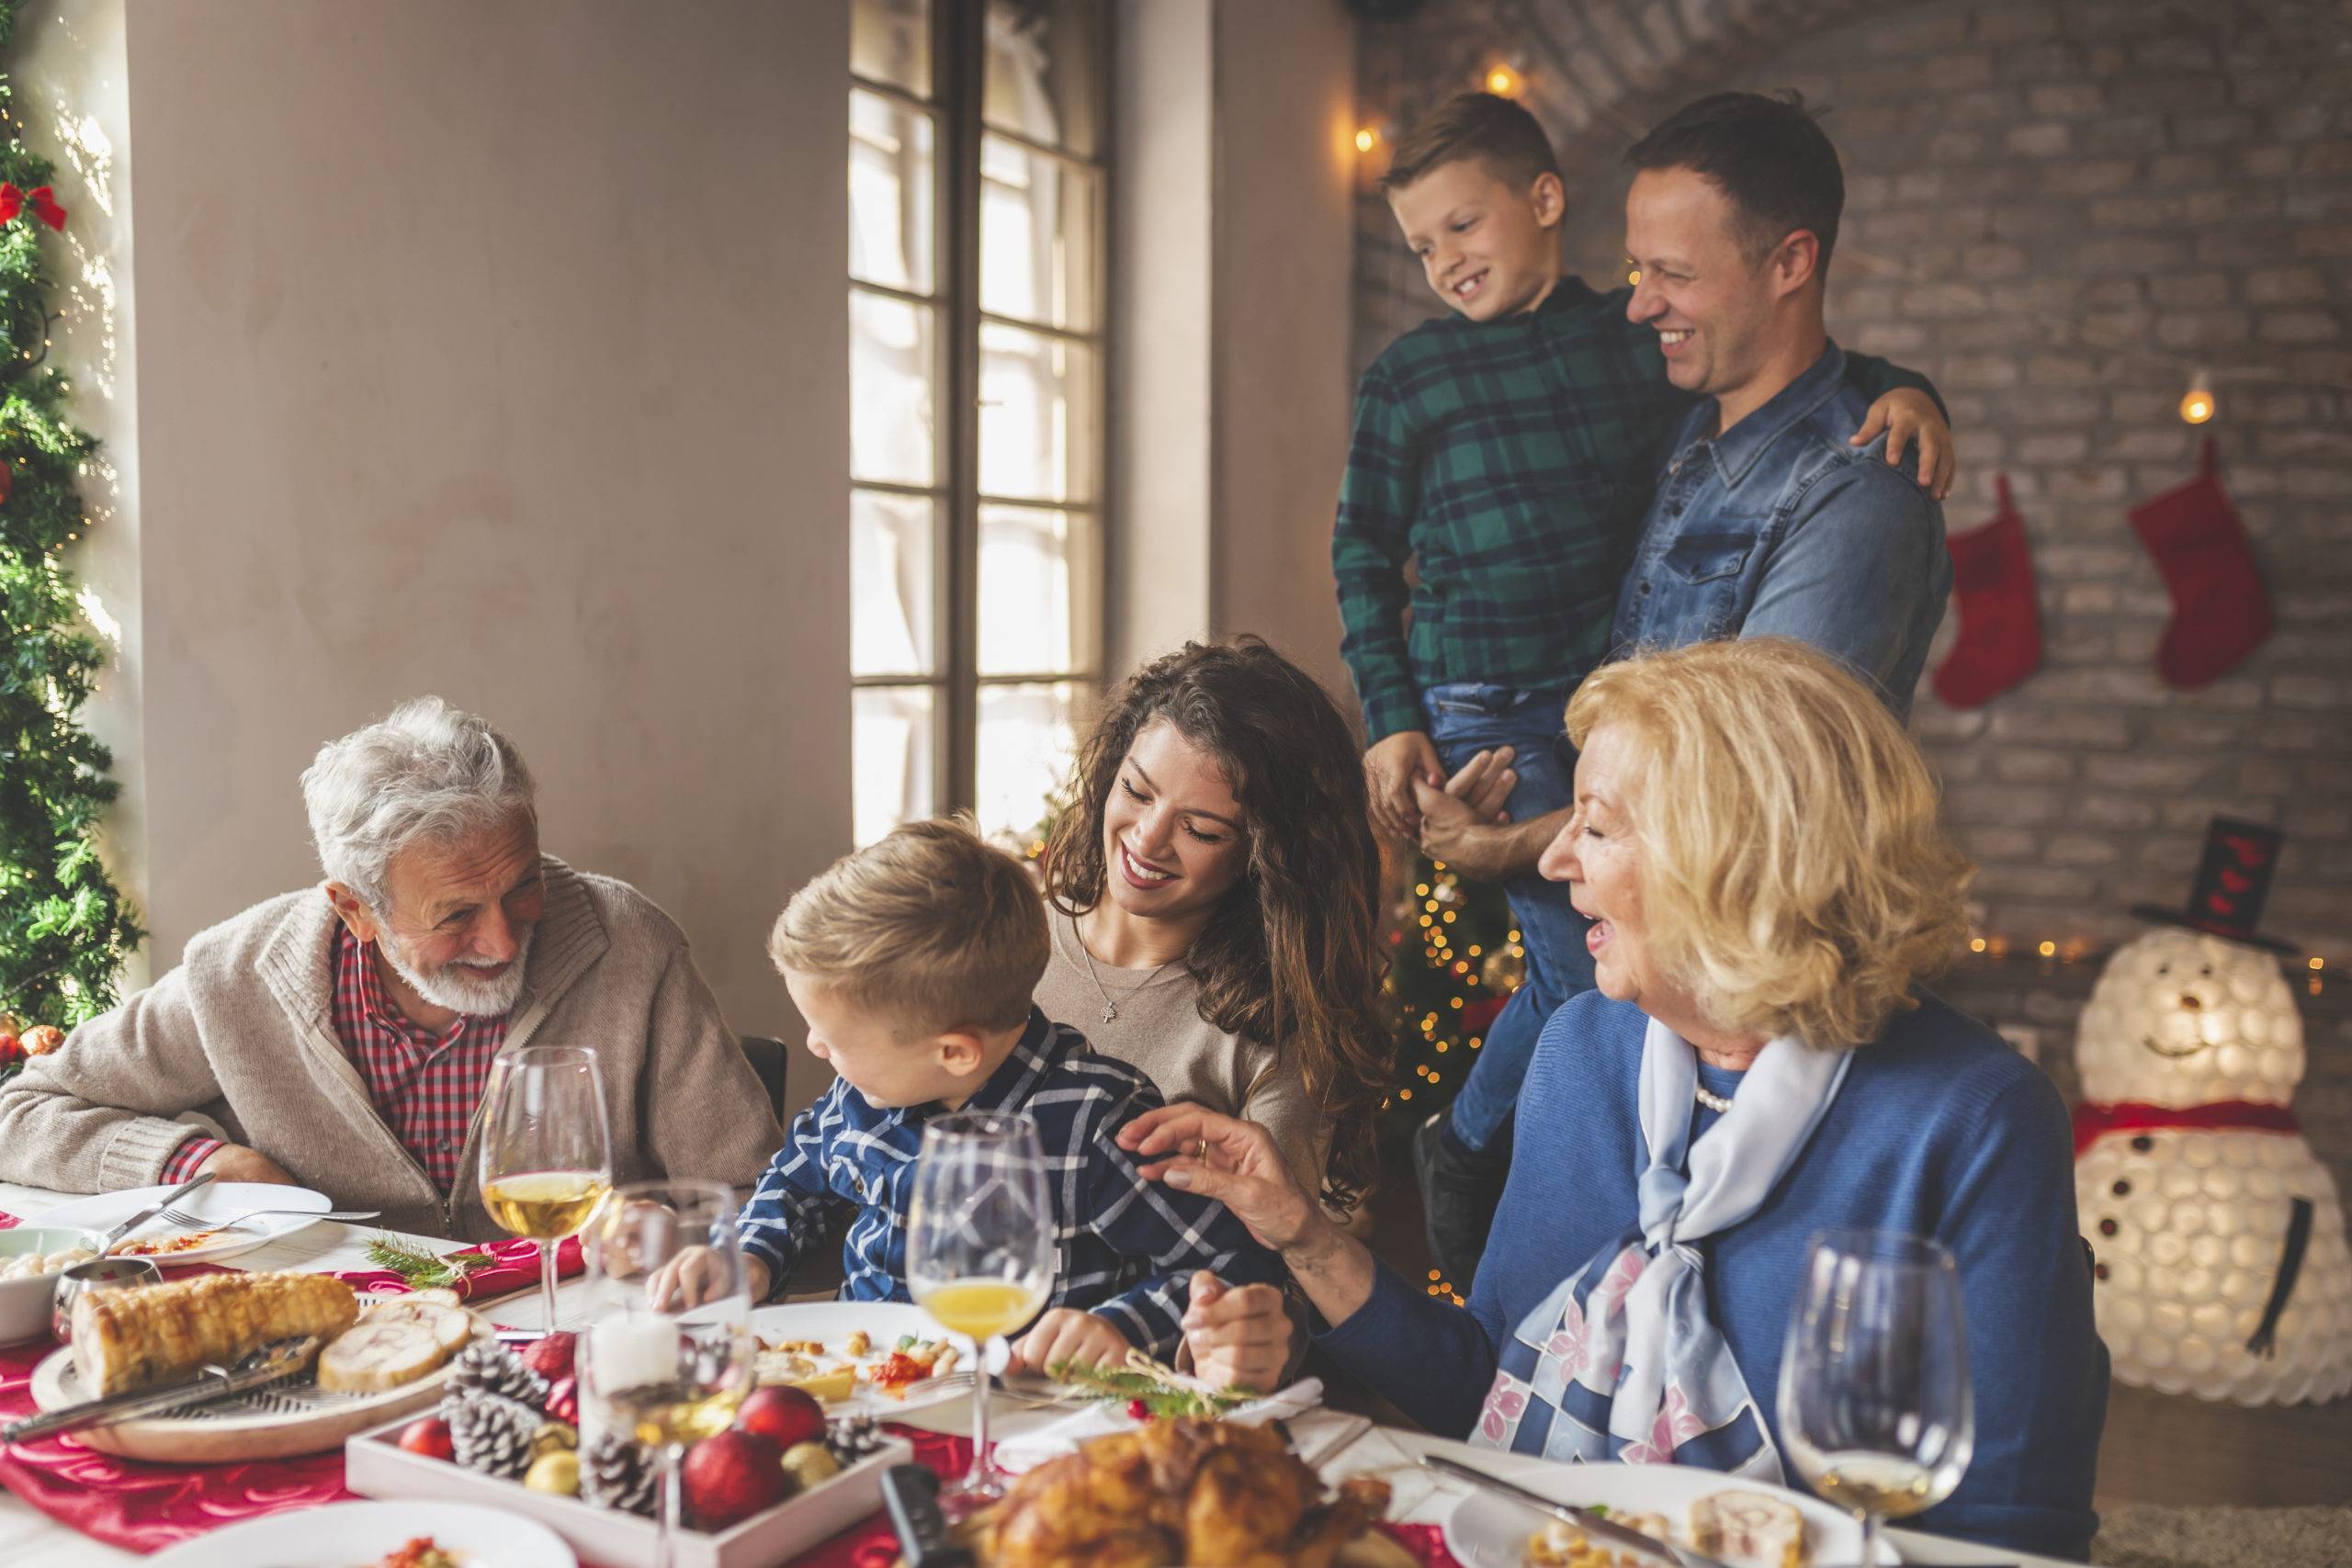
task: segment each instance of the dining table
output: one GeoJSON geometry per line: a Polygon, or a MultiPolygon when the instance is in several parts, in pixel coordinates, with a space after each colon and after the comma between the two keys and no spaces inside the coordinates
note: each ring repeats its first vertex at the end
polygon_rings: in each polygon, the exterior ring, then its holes
{"type": "MultiPolygon", "coordinates": [[[[1362,1474],[1375,1474],[1391,1485],[1390,1522],[1411,1526],[1441,1526],[1463,1494],[1417,1464],[1423,1453],[1445,1454],[1475,1466],[1495,1458],[1489,1450],[1396,1426],[1377,1424],[1340,1401],[1287,1422],[1295,1448],[1329,1483],[1362,1474]]],[[[0,1487],[0,1561],[9,1568],[114,1568],[141,1561],[141,1554],[91,1539],[40,1512],[13,1493],[0,1487]]],[[[372,1224],[322,1221],[226,1261],[224,1266],[245,1270],[334,1271],[369,1269],[367,1243],[388,1233],[438,1251],[455,1250],[455,1243],[384,1230],[372,1224]]],[[[2059,1561],[1895,1529],[1886,1535],[1905,1563],[1919,1568],[2061,1567],[2059,1561]]],[[[990,1434],[1000,1441],[1067,1416],[1069,1412],[1001,1394],[990,1408],[990,1434]]],[[[503,1328],[529,1329],[544,1326],[539,1293],[534,1285],[469,1304],[503,1328]]],[[[0,1181],[0,1212],[27,1223],[78,1196],[0,1181]]],[[[967,1436],[968,1404],[956,1399],[907,1413],[902,1424],[922,1430],[967,1436]]],[[[577,1276],[558,1285],[557,1314],[568,1325],[578,1315],[590,1287],[577,1276]]]]}

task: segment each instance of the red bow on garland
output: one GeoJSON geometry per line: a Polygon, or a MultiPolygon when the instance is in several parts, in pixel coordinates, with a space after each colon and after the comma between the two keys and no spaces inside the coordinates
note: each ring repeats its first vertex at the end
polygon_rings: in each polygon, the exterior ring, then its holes
{"type": "Polygon", "coordinates": [[[2073,1114],[2074,1145],[2077,1158],[2098,1137],[2114,1133],[2162,1128],[2182,1128],[2204,1130],[2252,1130],[2291,1134],[2301,1130],[2290,1111],[2281,1105],[2240,1101],[2223,1101],[2173,1109],[2138,1102],[2102,1103],[2086,1102],[2076,1105],[2073,1114]]]}
{"type": "Polygon", "coordinates": [[[45,185],[23,193],[11,183],[0,183],[0,223],[15,220],[26,205],[29,204],[37,217],[54,230],[62,231],[67,217],[66,210],[54,200],[53,186],[45,185]]]}

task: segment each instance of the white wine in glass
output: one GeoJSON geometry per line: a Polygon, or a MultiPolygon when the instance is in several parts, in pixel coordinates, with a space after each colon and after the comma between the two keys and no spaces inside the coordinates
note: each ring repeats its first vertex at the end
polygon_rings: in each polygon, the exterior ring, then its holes
{"type": "Polygon", "coordinates": [[[917,1162],[910,1215],[907,1265],[910,1295],[944,1327],[975,1341],[972,1464],[963,1479],[942,1492],[939,1500],[951,1517],[962,1517],[1003,1495],[1007,1480],[992,1462],[988,1433],[990,1353],[1004,1337],[1033,1318],[1046,1301],[1056,1264],[1055,1223],[1044,1158],[1035,1123],[1026,1115],[975,1112],[936,1116],[926,1122],[917,1162]]]}
{"type": "Polygon", "coordinates": [[[501,1054],[493,1060],[485,1093],[480,1187],[484,1208],[501,1227],[539,1244],[544,1327],[551,1333],[556,1327],[557,1244],[586,1224],[612,1185],[612,1162],[603,1089],[594,1051],[582,1047],[533,1046],[501,1054]]]}
{"type": "Polygon", "coordinates": [[[655,1452],[660,1463],[662,1502],[655,1568],[669,1568],[680,1520],[679,1462],[687,1446],[727,1428],[752,1385],[754,1356],[749,1280],[735,1228],[736,1208],[731,1190],[721,1184],[681,1181],[629,1184],[616,1189],[591,1221],[582,1241],[589,1269],[603,1299],[599,1314],[582,1335],[576,1363],[584,1411],[605,1427],[627,1430],[655,1452]],[[703,1290],[692,1306],[684,1305],[684,1293],[656,1284],[666,1265],[697,1248],[703,1290]]]}
{"type": "Polygon", "coordinates": [[[1832,1231],[1814,1235],[1781,1370],[1777,1414],[1792,1466],[1816,1494],[1853,1513],[1863,1525],[1863,1562],[1876,1564],[1883,1521],[1920,1513],[1949,1497],[1958,1485],[1973,1454],[1973,1408],[1963,1312],[1956,1265],[1950,1252],[1934,1240],[1896,1232],[1832,1231]]]}

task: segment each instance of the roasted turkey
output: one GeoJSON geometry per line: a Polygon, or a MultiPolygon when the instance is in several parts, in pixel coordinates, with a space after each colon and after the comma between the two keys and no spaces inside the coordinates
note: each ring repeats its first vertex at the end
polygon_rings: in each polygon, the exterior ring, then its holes
{"type": "Polygon", "coordinates": [[[1129,1432],[1101,1438],[1019,1478],[995,1510],[983,1540],[983,1562],[995,1568],[1328,1568],[1341,1547],[1385,1510],[1388,1489],[1379,1481],[1353,1480],[1327,1500],[1320,1482],[1274,1429],[1198,1418],[1159,1420],[1129,1432]]]}

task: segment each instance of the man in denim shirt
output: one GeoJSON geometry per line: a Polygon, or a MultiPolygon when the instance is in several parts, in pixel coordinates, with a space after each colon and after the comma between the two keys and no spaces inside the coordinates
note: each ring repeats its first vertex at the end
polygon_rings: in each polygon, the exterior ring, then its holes
{"type": "MultiPolygon", "coordinates": [[[[1941,510],[1932,494],[1883,458],[1883,438],[1859,449],[1849,442],[1868,400],[1845,384],[1846,355],[1826,336],[1823,282],[1842,209],[1843,181],[1835,147],[1797,101],[1730,92],[1697,101],[1661,124],[1626,154],[1637,173],[1627,199],[1628,250],[1637,279],[1626,315],[1655,331],[1673,385],[1702,395],[1679,430],[1619,594],[1611,640],[1612,655],[1724,637],[1780,636],[1804,641],[1843,660],[1905,716],[1951,587],[1941,510]]],[[[1525,757],[1498,744],[1465,764],[1446,791],[1416,784],[1423,851],[1472,876],[1498,881],[1526,874],[1570,814],[1566,808],[1504,826],[1488,824],[1464,802],[1493,794],[1505,769],[1530,761],[1540,777],[1557,772],[1554,756],[1525,757]]],[[[1489,1039],[1459,1093],[1454,1116],[1509,1116],[1534,1043],[1489,1039]]]]}

